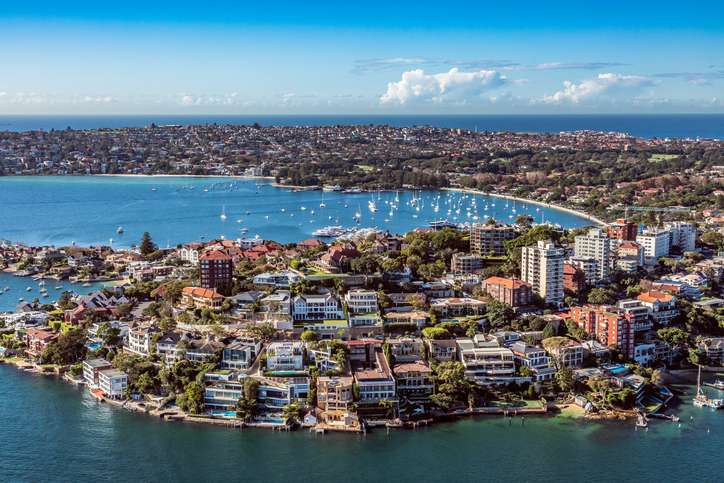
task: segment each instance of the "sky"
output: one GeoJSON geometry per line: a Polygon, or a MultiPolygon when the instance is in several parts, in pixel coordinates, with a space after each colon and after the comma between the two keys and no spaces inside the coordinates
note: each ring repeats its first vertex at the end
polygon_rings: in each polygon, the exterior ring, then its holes
{"type": "Polygon", "coordinates": [[[410,1],[323,2],[167,1],[6,1],[0,2],[0,114],[544,114],[724,112],[724,2],[720,1],[528,1],[410,1]]]}

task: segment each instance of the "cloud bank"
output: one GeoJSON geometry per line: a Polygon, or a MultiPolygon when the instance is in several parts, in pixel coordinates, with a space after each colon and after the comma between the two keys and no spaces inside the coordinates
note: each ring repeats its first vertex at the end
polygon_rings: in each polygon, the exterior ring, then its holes
{"type": "Polygon", "coordinates": [[[469,72],[463,72],[456,68],[452,68],[447,72],[432,74],[427,74],[421,69],[417,69],[403,72],[400,80],[388,83],[386,92],[380,97],[380,103],[384,105],[408,105],[414,103],[433,103],[437,104],[448,103],[464,104],[479,97],[486,92],[509,83],[505,76],[494,70],[481,70],[469,72]]]}
{"type": "Polygon", "coordinates": [[[594,78],[585,80],[577,84],[568,80],[564,81],[563,89],[558,91],[551,95],[544,96],[543,101],[550,104],[570,102],[569,103],[577,104],[583,101],[605,95],[610,95],[626,91],[636,91],[642,88],[655,85],[655,81],[647,77],[634,75],[625,75],[610,73],[603,73],[594,78]]]}

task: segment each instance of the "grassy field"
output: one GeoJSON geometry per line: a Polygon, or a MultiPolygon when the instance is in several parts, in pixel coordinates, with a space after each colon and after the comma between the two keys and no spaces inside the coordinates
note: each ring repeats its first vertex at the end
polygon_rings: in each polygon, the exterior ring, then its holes
{"type": "Polygon", "coordinates": [[[670,154],[652,154],[649,159],[650,162],[657,162],[675,159],[679,157],[678,155],[670,154]]]}

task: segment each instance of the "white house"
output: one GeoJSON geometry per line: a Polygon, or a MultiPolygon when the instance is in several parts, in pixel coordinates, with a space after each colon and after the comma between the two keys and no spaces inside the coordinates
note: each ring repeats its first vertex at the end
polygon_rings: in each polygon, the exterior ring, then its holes
{"type": "Polygon", "coordinates": [[[369,313],[378,311],[378,296],[376,292],[371,290],[357,289],[352,289],[345,296],[345,300],[347,304],[348,310],[351,313],[369,313]]]}
{"type": "Polygon", "coordinates": [[[328,293],[326,294],[302,295],[296,296],[293,300],[293,316],[294,320],[315,320],[330,319],[335,320],[342,319],[344,315],[341,305],[336,297],[328,293]]]}
{"type": "Polygon", "coordinates": [[[99,372],[99,387],[106,397],[113,399],[124,399],[128,385],[128,378],[125,372],[115,369],[107,369],[99,372]]]}
{"type": "Polygon", "coordinates": [[[301,371],[304,367],[303,355],[304,351],[304,344],[300,341],[286,341],[282,342],[273,342],[268,345],[266,352],[266,369],[269,371],[301,371]]]}

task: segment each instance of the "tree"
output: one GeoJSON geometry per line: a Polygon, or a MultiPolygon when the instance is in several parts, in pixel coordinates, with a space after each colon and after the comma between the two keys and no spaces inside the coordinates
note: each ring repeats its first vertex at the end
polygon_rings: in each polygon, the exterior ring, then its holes
{"type": "Polygon", "coordinates": [[[427,327],[422,329],[422,333],[425,338],[435,340],[446,339],[450,339],[451,335],[449,331],[443,328],[439,327],[427,327]]]}
{"type": "Polygon", "coordinates": [[[542,334],[543,339],[547,339],[556,336],[557,332],[555,325],[551,322],[548,322],[544,328],[542,334]]]}
{"type": "Polygon", "coordinates": [[[317,341],[319,338],[317,332],[308,329],[303,331],[300,337],[302,341],[308,343],[317,341]]]}
{"type": "Polygon", "coordinates": [[[247,328],[247,331],[253,336],[266,341],[270,340],[276,332],[276,330],[272,324],[268,322],[253,324],[247,328]]]}
{"type": "Polygon", "coordinates": [[[85,358],[87,351],[85,344],[86,338],[84,333],[79,329],[75,329],[67,332],[60,335],[57,340],[50,343],[45,349],[40,359],[45,363],[64,365],[77,363],[85,358]]]}
{"type": "Polygon", "coordinates": [[[486,305],[486,317],[491,328],[496,329],[501,329],[510,325],[515,318],[515,314],[512,308],[508,305],[496,300],[494,300],[486,305]]]}
{"type": "Polygon", "coordinates": [[[468,397],[472,390],[472,386],[469,380],[465,376],[465,370],[463,365],[458,361],[449,361],[440,364],[434,368],[434,372],[433,379],[435,383],[435,391],[431,398],[434,404],[446,410],[450,408],[455,401],[467,401],[468,397]]]}
{"type": "Polygon", "coordinates": [[[287,425],[293,426],[300,422],[302,413],[300,405],[297,403],[286,404],[282,409],[282,413],[287,425]]]}
{"type": "Polygon", "coordinates": [[[157,250],[157,247],[154,242],[153,242],[149,232],[144,232],[141,239],[139,247],[141,254],[145,256],[149,255],[157,250]]]}
{"type": "Polygon", "coordinates": [[[598,288],[593,288],[589,293],[587,299],[588,303],[592,304],[599,305],[611,304],[615,302],[616,298],[616,294],[612,291],[608,289],[598,288]]]}
{"type": "Polygon", "coordinates": [[[672,346],[679,346],[683,345],[687,343],[689,339],[689,334],[683,330],[679,328],[675,327],[666,327],[658,330],[657,334],[659,338],[667,343],[672,346]]]}
{"type": "Polygon", "coordinates": [[[194,380],[187,385],[183,394],[177,398],[177,405],[183,410],[192,414],[198,414],[204,411],[204,386],[194,380]]]}
{"type": "Polygon", "coordinates": [[[143,372],[138,378],[135,384],[135,388],[140,392],[144,394],[151,393],[155,386],[156,385],[154,379],[147,372],[143,372]]]}
{"type": "Polygon", "coordinates": [[[236,407],[236,416],[246,422],[251,421],[257,410],[257,398],[259,383],[257,380],[247,377],[244,381],[244,383],[242,395],[237,402],[236,407]]]}
{"type": "Polygon", "coordinates": [[[565,392],[569,392],[573,389],[575,380],[574,378],[574,374],[572,369],[566,366],[562,367],[556,372],[555,377],[557,383],[561,390],[565,392]]]}

